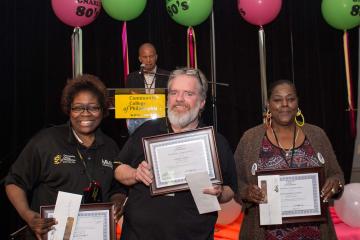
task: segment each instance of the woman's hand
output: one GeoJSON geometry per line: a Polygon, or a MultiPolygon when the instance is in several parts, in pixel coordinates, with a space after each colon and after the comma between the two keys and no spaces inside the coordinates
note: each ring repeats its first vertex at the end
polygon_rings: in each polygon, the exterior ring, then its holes
{"type": "Polygon", "coordinates": [[[265,201],[265,194],[263,190],[256,185],[249,185],[245,191],[245,200],[246,200],[250,202],[254,202],[259,204],[265,201]]]}
{"type": "Polygon", "coordinates": [[[57,224],[56,220],[53,218],[41,218],[39,213],[30,210],[25,214],[26,216],[25,220],[29,226],[35,234],[37,239],[40,240],[41,240],[43,235],[47,233],[51,230],[53,225],[57,224]]]}
{"type": "Polygon", "coordinates": [[[119,193],[115,193],[110,197],[110,201],[113,202],[114,206],[114,218],[116,223],[119,221],[123,214],[124,208],[125,205],[127,200],[127,196],[125,194],[119,193]]]}
{"type": "Polygon", "coordinates": [[[342,188],[342,185],[338,178],[328,178],[325,183],[321,191],[321,197],[323,197],[323,201],[326,202],[334,195],[338,193],[342,188]]]}
{"type": "Polygon", "coordinates": [[[150,170],[151,170],[149,165],[146,161],[142,161],[136,169],[134,173],[135,175],[135,180],[138,182],[142,182],[146,185],[149,186],[152,182],[153,176],[150,170]]]}

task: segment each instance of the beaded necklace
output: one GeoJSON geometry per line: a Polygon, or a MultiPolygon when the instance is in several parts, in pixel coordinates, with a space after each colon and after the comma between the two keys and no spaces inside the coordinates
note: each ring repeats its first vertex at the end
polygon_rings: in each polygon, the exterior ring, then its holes
{"type": "Polygon", "coordinates": [[[272,132],[275,138],[277,144],[281,149],[282,150],[281,153],[282,156],[289,168],[292,168],[292,165],[295,148],[295,144],[298,136],[299,131],[300,130],[296,128],[296,126],[295,124],[293,139],[293,144],[291,149],[287,150],[281,145],[275,132],[273,128],[271,127],[272,132]],[[287,158],[290,154],[291,151],[291,155],[290,164],[289,163],[287,160],[287,158]],[[285,156],[284,154],[285,152],[285,156]]]}

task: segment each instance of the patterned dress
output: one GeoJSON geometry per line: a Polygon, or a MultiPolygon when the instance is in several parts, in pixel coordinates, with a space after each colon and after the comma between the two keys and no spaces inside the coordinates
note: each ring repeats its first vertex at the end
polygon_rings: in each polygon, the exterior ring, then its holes
{"type": "MultiPolygon", "coordinates": [[[[314,150],[306,137],[304,141],[297,149],[296,147],[293,151],[286,151],[278,147],[271,143],[266,135],[265,135],[262,142],[262,145],[258,162],[258,170],[273,169],[285,169],[290,168],[290,164],[294,168],[316,167],[320,165],[319,161],[314,150]]],[[[321,238],[319,224],[315,223],[295,223],[293,224],[289,224],[266,226],[265,240],[316,240],[321,238]]]]}

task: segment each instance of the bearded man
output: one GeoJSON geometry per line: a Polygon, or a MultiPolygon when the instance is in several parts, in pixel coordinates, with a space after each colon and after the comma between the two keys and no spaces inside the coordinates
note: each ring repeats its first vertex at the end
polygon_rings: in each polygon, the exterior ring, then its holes
{"type": "MultiPolygon", "coordinates": [[[[205,106],[208,85],[205,77],[199,69],[183,68],[172,71],[168,83],[167,110],[167,118],[146,122],[134,132],[125,144],[119,156],[119,160],[123,163],[115,169],[115,178],[123,184],[129,186],[128,200],[124,208],[124,218],[121,239],[131,240],[152,239],[167,239],[176,240],[193,239],[205,240],[214,238],[214,228],[217,217],[217,212],[199,214],[190,190],[155,196],[151,196],[149,186],[153,180],[152,170],[144,159],[142,139],[144,137],[170,133],[178,133],[204,127],[199,118],[201,112],[205,106]]],[[[225,138],[216,132],[215,136],[223,183],[204,190],[204,193],[217,196],[220,203],[228,202],[233,198],[237,183],[233,154],[225,138]]]]}

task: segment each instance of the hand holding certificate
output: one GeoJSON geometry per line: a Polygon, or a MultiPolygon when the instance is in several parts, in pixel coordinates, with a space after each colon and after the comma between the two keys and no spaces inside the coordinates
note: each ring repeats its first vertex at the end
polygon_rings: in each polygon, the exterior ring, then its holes
{"type": "Polygon", "coordinates": [[[221,210],[220,205],[216,196],[205,193],[204,194],[204,189],[211,187],[212,185],[206,172],[200,172],[192,174],[186,175],[186,180],[189,186],[196,205],[198,209],[200,214],[221,210]]]}
{"type": "Polygon", "coordinates": [[[189,189],[185,176],[191,174],[206,171],[212,183],[222,183],[222,178],[220,170],[216,146],[214,135],[212,127],[206,127],[190,131],[149,137],[143,139],[143,143],[146,160],[153,170],[154,178],[150,186],[152,195],[156,195],[161,194],[189,189]]]}
{"type": "MultiPolygon", "coordinates": [[[[72,240],[110,240],[115,239],[115,221],[113,216],[114,208],[112,203],[96,203],[94,204],[84,204],[80,206],[80,209],[76,217],[77,221],[76,227],[72,233],[72,240]]],[[[54,206],[41,206],[40,213],[41,211],[41,217],[52,217],[54,214],[54,206]]],[[[46,239],[50,240],[53,239],[63,239],[62,237],[58,238],[53,238],[55,237],[50,231],[47,235],[46,239]]]]}
{"type": "Polygon", "coordinates": [[[323,183],[323,168],[318,167],[316,168],[290,169],[272,170],[258,171],[258,181],[259,187],[266,189],[267,201],[259,205],[260,213],[260,224],[265,225],[300,222],[308,222],[321,221],[325,220],[325,203],[321,200],[320,191],[320,187],[323,183]]]}

